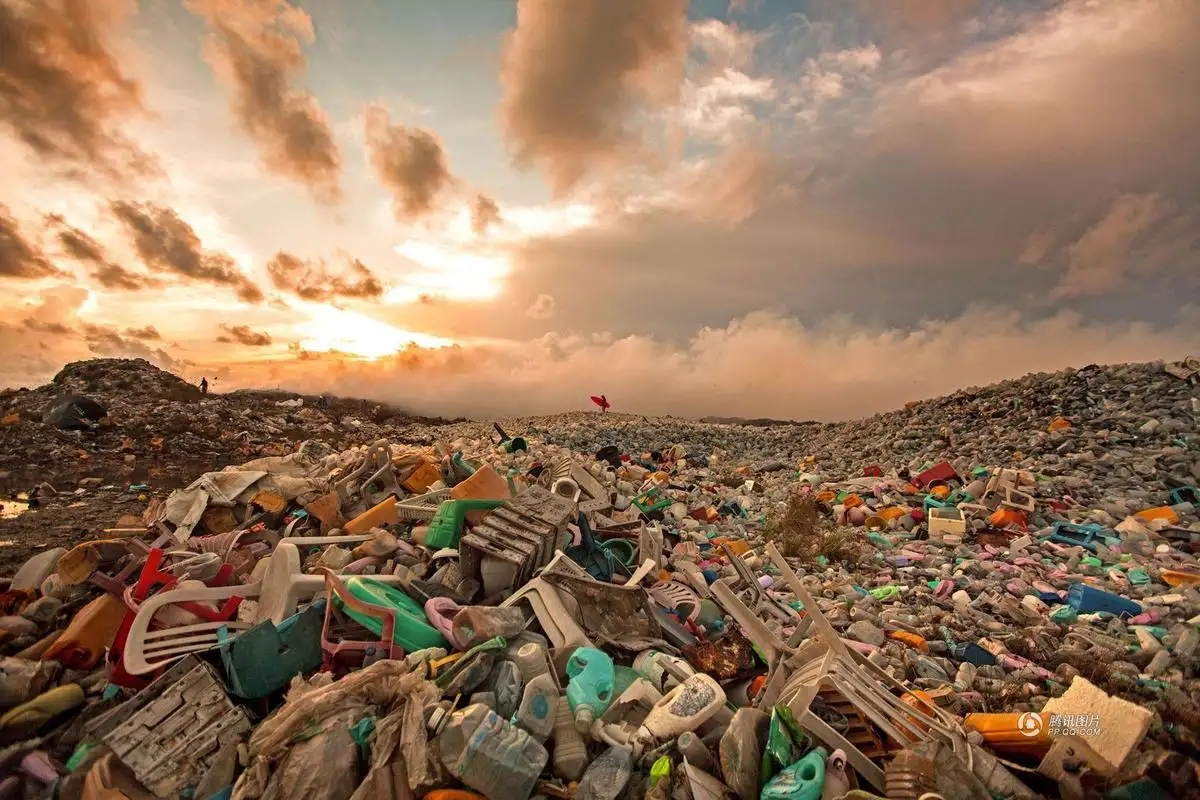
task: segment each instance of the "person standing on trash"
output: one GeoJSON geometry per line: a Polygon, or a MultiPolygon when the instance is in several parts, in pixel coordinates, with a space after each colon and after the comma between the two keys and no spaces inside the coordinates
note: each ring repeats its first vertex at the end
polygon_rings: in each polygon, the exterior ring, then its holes
{"type": "Polygon", "coordinates": [[[202,377],[199,387],[202,393],[203,394],[207,394],[208,390],[208,383],[206,377],[202,377]]]}
{"type": "Polygon", "coordinates": [[[610,408],[610,404],[604,395],[598,396],[591,396],[591,401],[601,408],[602,413],[606,412],[610,408]]]}

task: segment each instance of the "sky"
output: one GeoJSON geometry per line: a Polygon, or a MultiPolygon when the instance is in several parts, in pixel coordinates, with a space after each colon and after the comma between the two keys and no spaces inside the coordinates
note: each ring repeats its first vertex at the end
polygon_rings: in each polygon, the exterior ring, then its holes
{"type": "Polygon", "coordinates": [[[244,0],[0,0],[0,387],[41,385],[70,360],[137,356],[219,391],[268,386],[367,397],[432,415],[505,416],[590,408],[589,395],[605,393],[616,412],[833,420],[857,417],[969,386],[1069,366],[1200,355],[1200,4],[1192,0],[244,0]]]}

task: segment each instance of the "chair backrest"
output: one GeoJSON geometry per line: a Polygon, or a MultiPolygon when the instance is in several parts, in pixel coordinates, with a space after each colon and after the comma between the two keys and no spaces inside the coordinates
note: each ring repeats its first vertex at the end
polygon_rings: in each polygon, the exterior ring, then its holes
{"type": "Polygon", "coordinates": [[[155,615],[166,607],[176,605],[198,615],[216,617],[220,616],[233,617],[242,599],[255,598],[259,595],[261,584],[251,584],[209,588],[177,588],[162,592],[149,598],[142,603],[130,626],[123,653],[123,662],[126,670],[132,675],[144,675],[192,654],[215,648],[220,644],[218,630],[240,631],[252,627],[253,623],[239,621],[235,618],[214,619],[200,623],[153,630],[152,625],[155,615]],[[222,608],[216,612],[199,603],[221,602],[222,608]]]}

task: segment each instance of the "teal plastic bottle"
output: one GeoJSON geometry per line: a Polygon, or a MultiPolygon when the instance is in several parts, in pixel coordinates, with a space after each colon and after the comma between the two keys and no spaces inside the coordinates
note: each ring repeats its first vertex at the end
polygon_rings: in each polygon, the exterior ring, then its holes
{"type": "Polygon", "coordinates": [[[823,747],[817,747],[798,761],[783,770],[769,781],[760,794],[760,800],[820,800],[825,780],[825,762],[829,752],[823,747]]]}
{"type": "Polygon", "coordinates": [[[593,721],[604,713],[612,703],[615,673],[613,661],[606,653],[595,648],[581,647],[572,654],[566,666],[566,673],[569,679],[566,694],[576,722],[576,728],[582,733],[590,729],[593,721]]]}

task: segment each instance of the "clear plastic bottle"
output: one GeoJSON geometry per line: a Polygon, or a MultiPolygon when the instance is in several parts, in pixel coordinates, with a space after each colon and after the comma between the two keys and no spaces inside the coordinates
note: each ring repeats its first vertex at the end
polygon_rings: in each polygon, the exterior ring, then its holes
{"type": "Polygon", "coordinates": [[[632,758],[630,752],[620,747],[611,747],[589,765],[580,782],[575,794],[575,800],[614,800],[621,795],[632,774],[632,758]]]}
{"type": "Polygon", "coordinates": [[[545,742],[555,728],[559,696],[557,685],[549,674],[542,674],[525,684],[522,700],[512,722],[529,733],[540,742],[545,742]]]}
{"type": "Polygon", "coordinates": [[[441,762],[449,772],[467,786],[485,795],[490,800],[527,800],[549,758],[546,748],[526,732],[502,719],[485,706],[476,704],[453,713],[438,738],[438,745],[441,762]]]}
{"type": "Polygon", "coordinates": [[[526,626],[527,622],[521,609],[516,607],[503,608],[484,606],[465,606],[458,611],[453,620],[452,629],[455,640],[465,648],[497,636],[508,638],[521,632],[526,626]]]}

